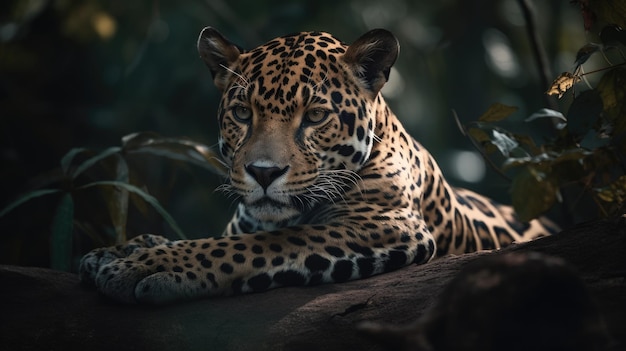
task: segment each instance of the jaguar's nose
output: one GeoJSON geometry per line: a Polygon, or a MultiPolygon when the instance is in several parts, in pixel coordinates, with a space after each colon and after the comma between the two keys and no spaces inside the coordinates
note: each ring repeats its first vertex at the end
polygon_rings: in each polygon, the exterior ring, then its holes
{"type": "Polygon", "coordinates": [[[277,179],[286,173],[289,167],[289,165],[283,168],[275,167],[268,167],[256,166],[251,164],[244,167],[246,172],[253,177],[260,186],[265,190],[277,179]]]}

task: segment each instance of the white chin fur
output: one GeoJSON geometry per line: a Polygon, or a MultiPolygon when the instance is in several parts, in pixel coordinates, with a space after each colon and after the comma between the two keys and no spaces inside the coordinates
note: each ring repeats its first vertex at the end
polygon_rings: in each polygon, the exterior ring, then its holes
{"type": "Polygon", "coordinates": [[[298,211],[290,207],[278,207],[267,204],[269,205],[253,206],[246,206],[247,212],[253,217],[260,221],[265,222],[279,222],[288,220],[300,214],[298,211]]]}

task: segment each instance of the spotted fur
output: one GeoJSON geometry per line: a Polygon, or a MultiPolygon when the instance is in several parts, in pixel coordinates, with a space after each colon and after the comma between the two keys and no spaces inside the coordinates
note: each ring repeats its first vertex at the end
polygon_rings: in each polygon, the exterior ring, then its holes
{"type": "Polygon", "coordinates": [[[398,42],[389,31],[378,29],[370,31],[348,46],[329,34],[321,32],[306,32],[280,37],[250,51],[243,51],[211,27],[203,29],[198,41],[199,53],[211,72],[216,86],[223,93],[216,118],[220,127],[219,151],[229,170],[229,179],[220,189],[239,198],[241,202],[222,237],[194,240],[172,241],[153,235],[140,236],[121,246],[96,249],[81,260],[80,275],[83,282],[94,285],[107,296],[120,301],[161,303],[175,300],[261,291],[276,287],[348,281],[394,270],[412,263],[421,264],[441,255],[499,248],[512,242],[526,241],[554,232],[554,226],[546,220],[520,223],[511,209],[470,191],[451,187],[446,181],[432,156],[409,135],[386,104],[380,92],[398,55],[398,42]]]}

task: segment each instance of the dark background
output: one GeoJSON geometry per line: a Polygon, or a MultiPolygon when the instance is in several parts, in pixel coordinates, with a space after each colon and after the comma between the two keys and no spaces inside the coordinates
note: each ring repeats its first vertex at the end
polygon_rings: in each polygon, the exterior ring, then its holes
{"type": "MultiPolygon", "coordinates": [[[[435,155],[451,183],[473,189],[509,204],[508,182],[486,167],[453,121],[452,108],[464,123],[475,120],[493,103],[498,102],[519,107],[519,111],[504,125],[519,132],[530,132],[523,118],[546,105],[545,95],[531,51],[523,17],[517,1],[412,1],[406,0],[322,1],[227,1],[219,0],[197,1],[112,0],[54,1],[0,1],[0,206],[4,207],[20,195],[39,187],[57,187],[59,161],[71,148],[84,147],[97,151],[120,144],[121,136],[140,131],[153,131],[169,137],[187,137],[207,145],[216,144],[215,113],[219,96],[196,50],[196,39],[203,26],[214,26],[232,41],[250,49],[280,35],[303,30],[324,30],[349,43],[371,28],[384,27],[394,32],[401,44],[401,54],[384,93],[389,104],[412,134],[435,155]]],[[[234,208],[233,202],[214,190],[221,178],[198,167],[148,156],[130,161],[144,189],[157,197],[191,238],[219,234],[234,208]]],[[[0,219],[0,263],[48,266],[50,224],[60,197],[53,195],[31,201],[0,219]]],[[[539,35],[547,55],[553,76],[572,69],[577,50],[587,42],[579,10],[565,1],[534,1],[539,35]]],[[[77,222],[76,237],[87,237],[110,225],[99,193],[86,191],[76,197],[76,217],[90,219],[77,222]]],[[[149,232],[171,235],[171,229],[152,211],[130,208],[128,236],[149,232]]],[[[99,240],[77,240],[74,249],[77,257],[99,240]]],[[[568,104],[567,96],[557,102],[562,107],[568,104]]],[[[548,131],[532,130],[539,138],[548,131]]]]}

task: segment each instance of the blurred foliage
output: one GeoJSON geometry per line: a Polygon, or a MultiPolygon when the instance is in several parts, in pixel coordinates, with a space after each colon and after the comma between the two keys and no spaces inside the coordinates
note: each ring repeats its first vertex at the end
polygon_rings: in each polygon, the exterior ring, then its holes
{"type": "Polygon", "coordinates": [[[561,191],[575,186],[576,200],[565,204],[569,211],[575,211],[581,199],[592,198],[602,216],[620,216],[626,211],[626,57],[626,32],[620,28],[626,23],[626,3],[598,1],[579,1],[587,30],[601,25],[599,43],[588,43],[577,52],[573,71],[560,74],[545,93],[561,98],[570,91],[573,99],[565,115],[561,112],[545,108],[529,116],[526,121],[531,122],[543,119],[551,120],[556,134],[537,145],[530,136],[515,134],[494,125],[513,113],[516,108],[498,104],[494,105],[475,122],[461,128],[488,154],[498,150],[505,159],[499,171],[503,174],[510,168],[519,169],[512,182],[512,201],[518,215],[524,220],[529,220],[545,213],[558,201],[563,202],[561,191]],[[607,66],[584,73],[584,64],[594,55],[602,55],[607,66]],[[590,74],[602,75],[595,87],[588,84],[581,93],[577,91],[578,84],[590,74]],[[618,61],[609,56],[612,52],[618,61]]]}
{"type": "MultiPolygon", "coordinates": [[[[257,0],[193,0],[182,2],[151,0],[117,1],[89,0],[10,0],[0,2],[0,208],[8,209],[20,199],[25,201],[0,218],[0,263],[64,267],[75,267],[76,259],[91,248],[149,232],[176,237],[176,231],[156,208],[148,204],[141,194],[154,198],[190,238],[220,234],[235,206],[215,190],[222,178],[193,161],[171,158],[155,152],[130,152],[126,143],[117,148],[121,136],[152,129],[161,135],[150,138],[175,142],[166,147],[181,151],[176,142],[194,140],[197,145],[214,145],[218,130],[214,118],[219,96],[195,49],[196,37],[205,25],[216,27],[230,39],[248,49],[284,33],[314,29],[327,31],[349,42],[371,28],[386,27],[400,39],[402,52],[383,94],[410,132],[436,156],[452,184],[467,186],[505,203],[511,200],[503,190],[509,185],[495,174],[488,174],[481,184],[469,184],[454,175],[454,153],[472,148],[455,130],[450,108],[462,111],[466,124],[495,101],[519,107],[517,114],[499,123],[503,129],[519,128],[518,133],[541,139],[552,128],[520,128],[516,117],[544,107],[541,91],[524,22],[517,0],[501,0],[420,2],[404,0],[317,1],[257,0]],[[73,259],[67,263],[67,252],[71,252],[73,259]],[[81,166],[85,170],[71,178],[81,166]]],[[[537,28],[554,71],[571,70],[571,58],[586,41],[577,7],[565,1],[534,1],[539,15],[537,28]]],[[[592,70],[604,52],[597,52],[584,66],[592,70]]],[[[557,103],[566,107],[573,99],[567,94],[557,103]]],[[[577,6],[598,4],[592,0],[576,2],[577,6]]]]}
{"type": "MultiPolygon", "coordinates": [[[[144,184],[138,178],[137,164],[130,162],[129,156],[136,154],[145,154],[164,157],[174,161],[179,161],[201,166],[224,177],[228,174],[217,155],[204,145],[186,139],[161,137],[153,133],[136,133],[122,137],[122,147],[111,147],[76,164],[76,159],[82,154],[90,154],[89,150],[79,148],[70,150],[62,159],[59,169],[60,177],[46,177],[47,181],[59,187],[36,190],[23,195],[0,212],[0,219],[21,205],[43,196],[60,195],[61,199],[55,211],[51,227],[51,268],[69,271],[72,266],[74,230],[79,229],[98,246],[108,246],[125,243],[128,239],[126,233],[129,203],[145,215],[148,210],[146,203],[157,211],[179,239],[187,238],[176,222],[154,197],[132,183],[144,184]],[[100,191],[101,197],[88,197],[87,202],[102,202],[101,206],[109,216],[110,221],[107,226],[112,229],[114,235],[111,239],[101,235],[101,229],[90,225],[94,218],[93,212],[86,214],[87,218],[82,218],[74,211],[76,199],[85,200],[78,196],[81,191],[94,188],[100,191]]],[[[181,167],[174,164],[169,167],[181,167]]]]}

